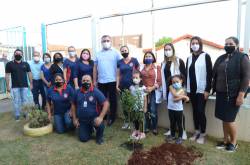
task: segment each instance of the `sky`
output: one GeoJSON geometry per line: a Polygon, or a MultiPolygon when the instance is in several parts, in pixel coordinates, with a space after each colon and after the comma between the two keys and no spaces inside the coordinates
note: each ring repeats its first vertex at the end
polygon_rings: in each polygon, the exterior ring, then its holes
{"type": "MultiPolygon", "coordinates": [[[[41,44],[41,23],[50,23],[79,17],[91,14],[97,17],[106,15],[131,11],[135,11],[143,9],[149,9],[152,4],[152,0],[92,0],[91,1],[85,0],[25,0],[2,0],[0,12],[0,29],[16,26],[25,26],[27,33],[27,40],[28,44],[41,44]]],[[[186,34],[197,35],[203,38],[223,45],[226,37],[237,35],[237,0],[232,0],[227,2],[222,2],[211,4],[160,11],[154,13],[155,41],[164,36],[175,38],[186,34]]],[[[91,18],[83,20],[60,24],[56,25],[48,26],[47,31],[48,43],[53,44],[75,45],[77,47],[91,47],[91,18]]],[[[152,46],[152,26],[151,24],[152,18],[150,13],[143,14],[124,16],[124,26],[123,35],[138,34],[143,34],[144,47],[148,48],[152,46]]],[[[122,20],[120,16],[115,18],[100,20],[99,25],[100,35],[107,34],[114,36],[122,35],[122,20]]],[[[176,0],[154,0],[154,6],[157,7],[167,6],[181,3],[176,0]]],[[[193,2],[200,0],[187,0],[180,2],[183,3],[193,2]]],[[[0,42],[3,42],[4,37],[1,37],[0,42]]]]}

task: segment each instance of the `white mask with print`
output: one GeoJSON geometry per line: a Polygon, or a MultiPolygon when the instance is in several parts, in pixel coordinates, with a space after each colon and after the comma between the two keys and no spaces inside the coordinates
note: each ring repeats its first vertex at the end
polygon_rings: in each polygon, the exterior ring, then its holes
{"type": "Polygon", "coordinates": [[[197,52],[199,49],[199,44],[193,44],[195,45],[191,45],[191,49],[195,52],[197,52]]]}
{"type": "Polygon", "coordinates": [[[74,51],[70,52],[69,51],[69,55],[72,57],[74,57],[76,54],[76,52],[74,51]]]}
{"type": "Polygon", "coordinates": [[[36,57],[38,56],[34,57],[34,61],[36,62],[39,62],[40,61],[40,57],[36,57]]]}
{"type": "Polygon", "coordinates": [[[134,84],[138,85],[140,83],[140,79],[138,79],[134,78],[133,81],[134,84]]]}
{"type": "Polygon", "coordinates": [[[173,56],[173,51],[172,50],[168,50],[164,52],[164,53],[166,57],[170,57],[173,56]]]}
{"type": "Polygon", "coordinates": [[[104,42],[103,44],[102,42],[103,49],[107,50],[111,48],[111,42],[104,42]]]}

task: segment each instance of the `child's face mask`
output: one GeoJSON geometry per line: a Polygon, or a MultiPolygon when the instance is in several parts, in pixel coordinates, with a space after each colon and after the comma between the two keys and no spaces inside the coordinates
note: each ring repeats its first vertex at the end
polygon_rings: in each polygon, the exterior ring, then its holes
{"type": "Polygon", "coordinates": [[[174,89],[178,90],[178,89],[182,88],[182,86],[180,82],[175,82],[177,83],[173,83],[173,85],[172,85],[174,89]]]}
{"type": "Polygon", "coordinates": [[[137,78],[133,78],[133,83],[137,85],[139,84],[141,80],[137,78]]]}

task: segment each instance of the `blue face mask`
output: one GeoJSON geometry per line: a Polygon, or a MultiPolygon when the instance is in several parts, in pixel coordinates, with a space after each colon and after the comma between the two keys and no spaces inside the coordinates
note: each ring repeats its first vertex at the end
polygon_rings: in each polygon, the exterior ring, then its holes
{"type": "Polygon", "coordinates": [[[178,89],[182,88],[182,87],[181,83],[175,83],[172,85],[174,89],[178,90],[178,89]]]}
{"type": "Polygon", "coordinates": [[[150,64],[153,63],[153,59],[144,59],[144,63],[146,64],[150,64]]]}

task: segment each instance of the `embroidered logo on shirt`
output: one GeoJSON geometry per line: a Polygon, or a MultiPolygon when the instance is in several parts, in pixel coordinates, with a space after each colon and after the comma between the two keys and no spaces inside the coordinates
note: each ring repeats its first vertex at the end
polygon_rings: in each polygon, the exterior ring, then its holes
{"type": "Polygon", "coordinates": [[[90,95],[89,100],[91,103],[94,99],[94,97],[92,96],[91,97],[90,95]]]}
{"type": "Polygon", "coordinates": [[[64,98],[68,98],[68,94],[66,93],[64,93],[64,98]]]}
{"type": "Polygon", "coordinates": [[[129,66],[132,67],[133,67],[133,63],[130,63],[129,66]]]}

